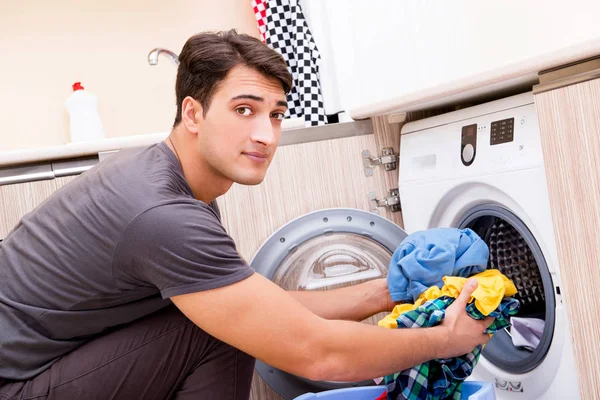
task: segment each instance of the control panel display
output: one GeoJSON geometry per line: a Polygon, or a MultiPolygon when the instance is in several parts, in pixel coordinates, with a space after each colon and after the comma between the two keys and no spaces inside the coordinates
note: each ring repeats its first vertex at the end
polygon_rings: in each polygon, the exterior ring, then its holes
{"type": "Polygon", "coordinates": [[[495,145],[514,141],[514,118],[510,118],[502,120],[491,122],[490,141],[490,145],[495,145]]]}

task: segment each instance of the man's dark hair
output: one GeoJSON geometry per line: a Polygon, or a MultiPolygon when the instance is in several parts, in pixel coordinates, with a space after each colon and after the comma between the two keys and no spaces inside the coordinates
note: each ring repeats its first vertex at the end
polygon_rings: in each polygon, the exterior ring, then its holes
{"type": "Polygon", "coordinates": [[[243,65],[253,68],[266,76],[278,79],[285,93],[291,91],[292,77],[282,56],[254,37],[244,34],[239,34],[234,30],[223,32],[206,32],[197,34],[189,38],[183,47],[180,55],[175,88],[176,92],[177,112],[174,123],[174,127],[181,121],[182,103],[186,96],[190,96],[201,103],[204,116],[209,108],[211,100],[217,86],[232,68],[238,65],[243,65]]]}

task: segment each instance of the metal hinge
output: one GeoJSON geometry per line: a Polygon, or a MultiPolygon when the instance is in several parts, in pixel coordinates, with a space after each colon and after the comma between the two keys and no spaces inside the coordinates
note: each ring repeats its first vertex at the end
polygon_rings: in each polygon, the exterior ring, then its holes
{"type": "Polygon", "coordinates": [[[382,199],[378,199],[375,192],[369,192],[369,199],[371,202],[371,211],[375,213],[379,213],[379,207],[388,207],[392,212],[396,212],[401,211],[401,205],[399,196],[399,192],[397,188],[388,190],[388,196],[382,199]]]}
{"type": "Polygon", "coordinates": [[[393,148],[389,147],[387,148],[382,148],[381,155],[378,157],[374,157],[370,154],[369,150],[363,150],[362,152],[364,171],[366,176],[373,176],[373,168],[378,165],[383,165],[385,170],[388,171],[395,170],[397,167],[398,155],[394,153],[393,148]]]}

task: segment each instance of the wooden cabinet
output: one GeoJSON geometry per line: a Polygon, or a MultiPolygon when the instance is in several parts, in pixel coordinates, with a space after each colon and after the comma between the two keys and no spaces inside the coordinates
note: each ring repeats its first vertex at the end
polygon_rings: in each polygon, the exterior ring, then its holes
{"type": "Polygon", "coordinates": [[[22,216],[31,211],[40,204],[60,187],[75,178],[77,176],[69,176],[52,179],[0,186],[0,239],[4,238],[13,228],[19,221],[22,216]]]}
{"type": "Polygon", "coordinates": [[[54,192],[57,188],[55,179],[23,183],[10,185],[0,186],[0,238],[4,238],[8,233],[19,221],[21,217],[32,210],[41,203],[54,192]]]}
{"type": "MultiPolygon", "coordinates": [[[[238,246],[238,252],[249,261],[264,241],[275,231],[291,220],[307,213],[321,209],[339,207],[360,209],[370,211],[373,206],[368,197],[371,191],[381,198],[390,188],[398,188],[398,170],[386,172],[382,167],[375,167],[372,176],[365,176],[361,154],[363,150],[368,150],[372,154],[376,154],[379,147],[392,146],[387,140],[386,145],[378,146],[378,141],[386,141],[379,136],[388,131],[389,137],[394,137],[394,132],[399,135],[399,126],[377,122],[373,124],[377,133],[316,142],[309,142],[279,147],[263,183],[256,186],[246,186],[234,184],[229,192],[218,199],[224,225],[238,246]]],[[[379,213],[402,227],[401,212],[392,212],[385,208],[378,208],[379,213]]],[[[399,152],[397,143],[394,152],[399,152]]]]}
{"type": "Polygon", "coordinates": [[[535,93],[535,102],[538,113],[546,170],[555,236],[566,305],[568,311],[581,399],[600,399],[600,321],[598,317],[600,276],[600,79],[594,79],[535,93]]]}

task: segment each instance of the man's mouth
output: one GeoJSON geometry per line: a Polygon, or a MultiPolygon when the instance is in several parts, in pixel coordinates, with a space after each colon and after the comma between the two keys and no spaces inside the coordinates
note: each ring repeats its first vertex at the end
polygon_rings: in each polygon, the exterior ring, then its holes
{"type": "Polygon", "coordinates": [[[268,155],[264,153],[258,152],[244,152],[243,154],[249,158],[253,161],[259,163],[265,163],[268,159],[268,155]]]}

